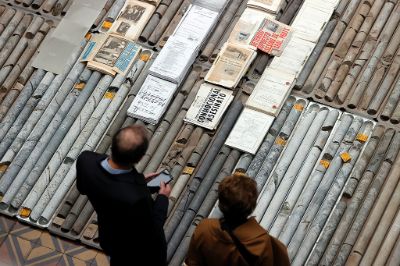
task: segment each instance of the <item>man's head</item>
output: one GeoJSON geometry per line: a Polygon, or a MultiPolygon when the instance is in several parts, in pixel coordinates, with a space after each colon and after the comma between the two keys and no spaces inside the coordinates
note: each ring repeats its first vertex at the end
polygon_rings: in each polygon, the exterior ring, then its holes
{"type": "Polygon", "coordinates": [[[123,167],[130,167],[134,164],[139,162],[144,155],[148,147],[148,142],[147,133],[146,129],[142,126],[130,126],[120,129],[114,136],[112,140],[111,151],[111,157],[114,162],[119,165],[123,167]]]}
{"type": "Polygon", "coordinates": [[[226,176],[223,180],[219,185],[218,191],[219,199],[219,206],[224,215],[225,219],[235,220],[239,220],[247,218],[253,211],[256,205],[258,194],[256,182],[252,179],[243,174],[236,174],[236,173],[231,176],[226,176]]]}

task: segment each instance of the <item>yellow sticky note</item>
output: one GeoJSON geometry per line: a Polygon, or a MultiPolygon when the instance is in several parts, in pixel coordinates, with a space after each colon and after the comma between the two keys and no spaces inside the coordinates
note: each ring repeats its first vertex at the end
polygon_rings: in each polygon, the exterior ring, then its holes
{"type": "Polygon", "coordinates": [[[185,174],[192,175],[194,171],[195,168],[193,167],[186,166],[183,170],[183,174],[185,174]]]}
{"type": "Polygon", "coordinates": [[[0,172],[5,172],[7,170],[8,166],[6,165],[0,165],[0,172]]]}
{"type": "Polygon", "coordinates": [[[85,87],[86,83],[82,82],[78,83],[77,83],[74,88],[81,91],[85,87]]]}
{"type": "Polygon", "coordinates": [[[361,142],[366,142],[368,139],[368,135],[360,133],[360,134],[357,135],[356,139],[361,142]]]}
{"type": "Polygon", "coordinates": [[[351,157],[349,153],[345,152],[346,153],[342,153],[340,156],[343,162],[347,162],[351,160],[351,157]]]}
{"type": "Polygon", "coordinates": [[[286,140],[282,139],[284,138],[278,137],[276,141],[276,144],[283,146],[286,144],[286,140]]]}
{"type": "Polygon", "coordinates": [[[29,216],[31,212],[31,209],[27,208],[22,208],[19,213],[20,216],[24,218],[30,217],[29,216]]]}
{"type": "Polygon", "coordinates": [[[142,53],[140,56],[140,60],[146,62],[150,59],[150,54],[148,53],[142,53]]]}
{"type": "Polygon", "coordinates": [[[326,160],[321,160],[320,163],[326,170],[330,165],[330,162],[326,160]]]}
{"type": "Polygon", "coordinates": [[[109,99],[113,99],[115,95],[115,93],[111,92],[106,92],[104,96],[104,98],[109,99]]]}
{"type": "Polygon", "coordinates": [[[304,107],[304,106],[300,104],[296,104],[292,107],[296,110],[299,111],[303,111],[304,107]]]}
{"type": "Polygon", "coordinates": [[[102,25],[102,28],[107,30],[111,28],[113,24],[112,22],[108,21],[104,21],[102,25]]]}
{"type": "Polygon", "coordinates": [[[86,41],[87,40],[90,40],[92,35],[89,31],[85,36],[86,41]]]}

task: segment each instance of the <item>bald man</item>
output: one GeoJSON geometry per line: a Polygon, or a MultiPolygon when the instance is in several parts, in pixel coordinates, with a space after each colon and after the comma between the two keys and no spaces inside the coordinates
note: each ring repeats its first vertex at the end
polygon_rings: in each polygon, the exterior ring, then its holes
{"type": "Polygon", "coordinates": [[[77,187],[81,194],[87,195],[98,216],[99,237],[100,245],[110,259],[111,266],[127,265],[166,265],[166,244],[163,226],[167,216],[168,198],[171,190],[170,186],[162,183],[155,201],[152,200],[150,192],[146,185],[146,178],[134,168],[134,164],[138,163],[145,153],[148,146],[148,141],[146,129],[140,126],[131,126],[119,130],[113,138],[111,148],[111,156],[104,155],[88,151],[82,152],[77,161],[77,187]]]}

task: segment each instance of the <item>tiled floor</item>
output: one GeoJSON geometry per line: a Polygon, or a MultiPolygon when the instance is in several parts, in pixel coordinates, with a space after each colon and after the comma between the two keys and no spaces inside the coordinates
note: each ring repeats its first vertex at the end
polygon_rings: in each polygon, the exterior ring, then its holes
{"type": "Polygon", "coordinates": [[[21,265],[60,266],[74,265],[81,266],[108,266],[109,264],[107,256],[95,249],[92,249],[74,242],[52,235],[46,231],[35,229],[29,226],[22,224],[14,219],[0,215],[0,266],[17,266],[21,265]]]}

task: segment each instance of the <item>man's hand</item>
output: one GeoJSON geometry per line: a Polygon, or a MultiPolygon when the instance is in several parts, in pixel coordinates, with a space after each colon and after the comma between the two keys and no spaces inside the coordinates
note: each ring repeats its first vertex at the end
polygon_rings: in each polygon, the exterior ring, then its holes
{"type": "Polygon", "coordinates": [[[155,173],[150,173],[144,174],[144,176],[146,183],[150,182],[151,180],[160,174],[160,172],[153,172],[155,173]]]}
{"type": "Polygon", "coordinates": [[[169,196],[171,192],[171,186],[168,184],[163,183],[165,182],[161,182],[160,187],[159,194],[164,195],[167,197],[169,197],[169,196]]]}

